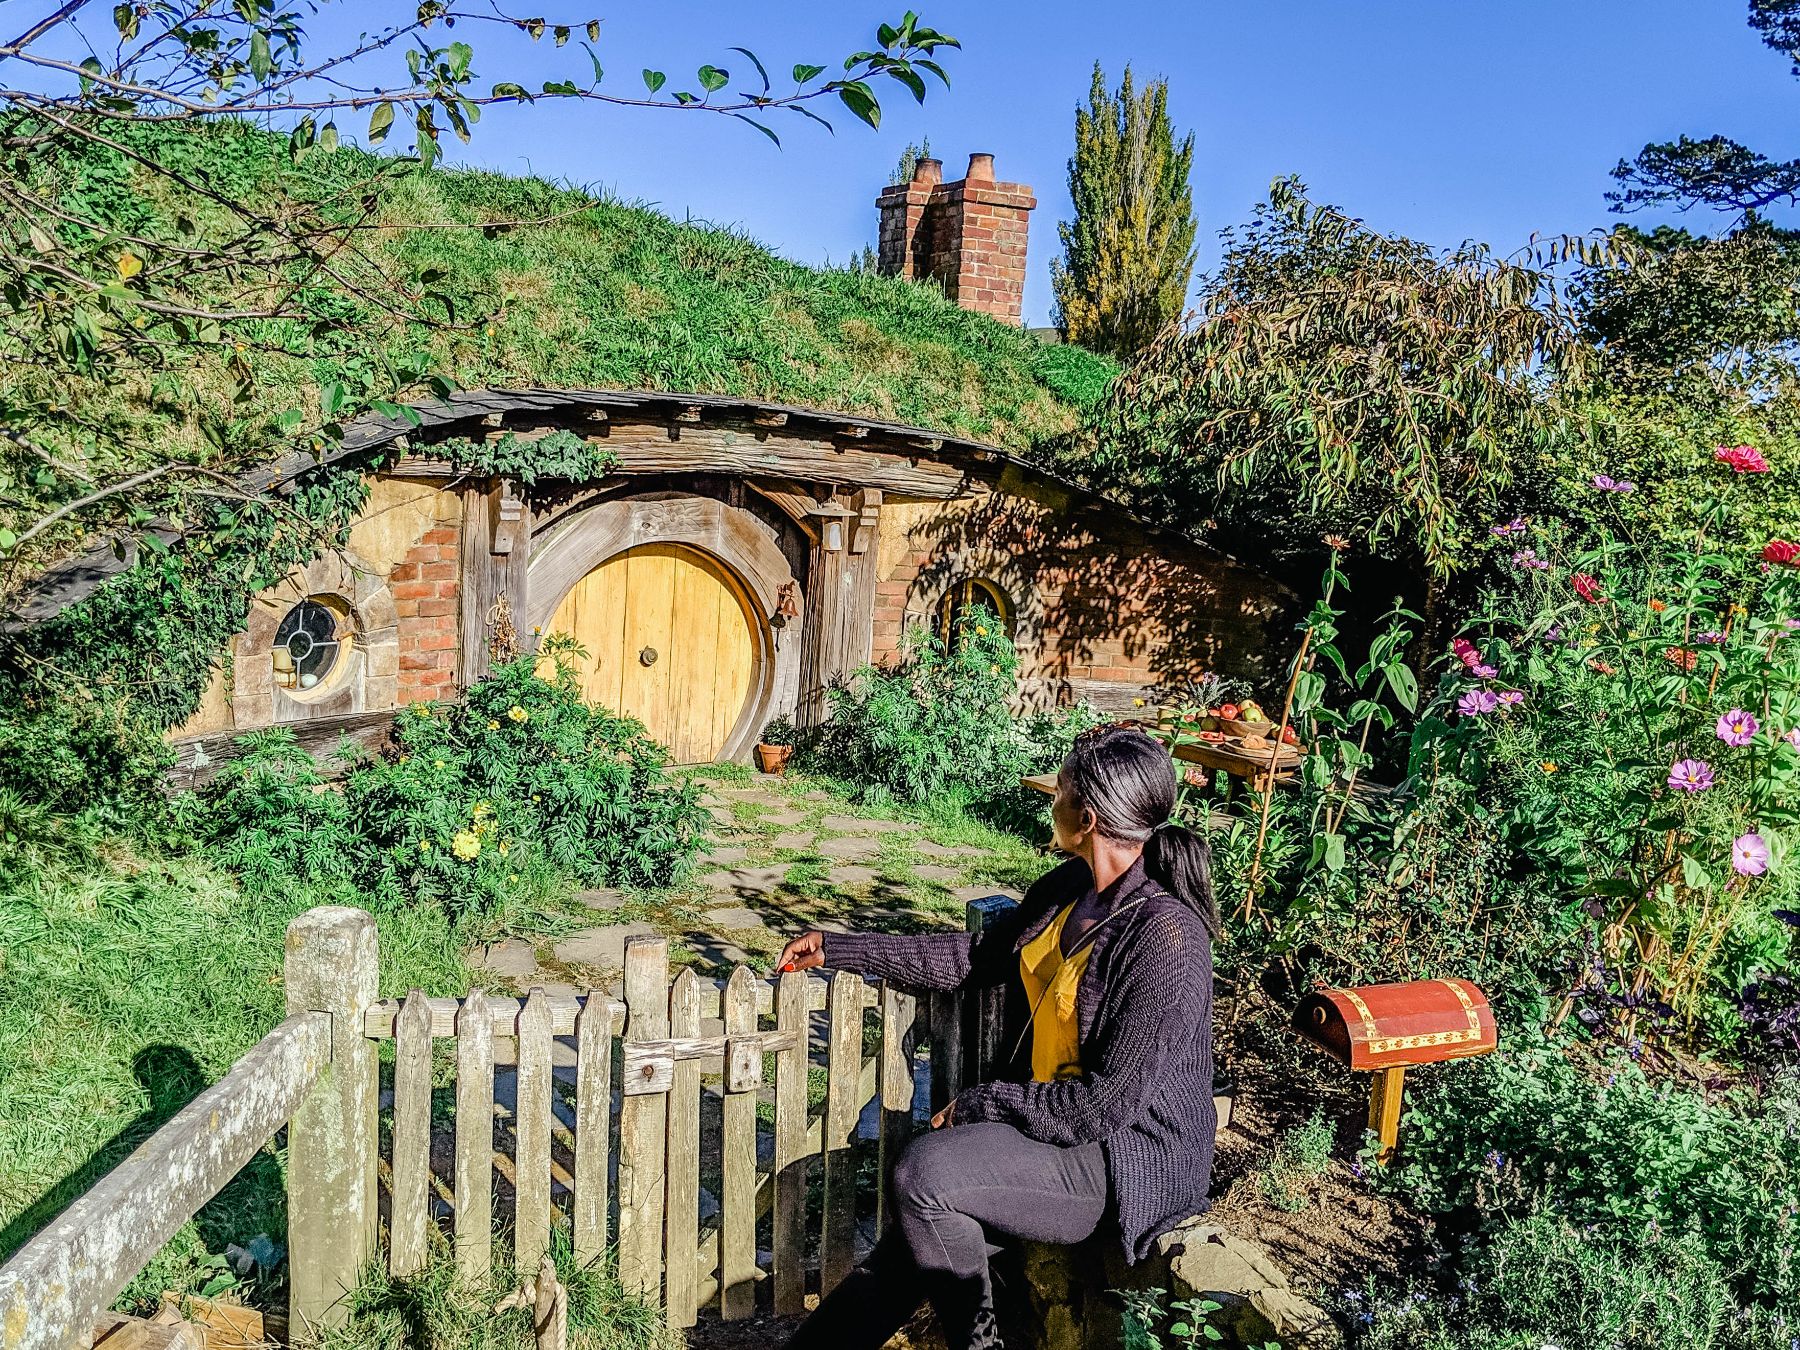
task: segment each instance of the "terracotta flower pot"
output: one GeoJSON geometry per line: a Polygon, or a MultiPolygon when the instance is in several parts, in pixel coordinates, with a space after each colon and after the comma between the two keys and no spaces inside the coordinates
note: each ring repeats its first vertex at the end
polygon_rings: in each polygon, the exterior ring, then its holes
{"type": "Polygon", "coordinates": [[[782,775],[793,752],[793,745],[773,745],[759,742],[756,747],[756,752],[759,768],[764,774],[782,775]]]}

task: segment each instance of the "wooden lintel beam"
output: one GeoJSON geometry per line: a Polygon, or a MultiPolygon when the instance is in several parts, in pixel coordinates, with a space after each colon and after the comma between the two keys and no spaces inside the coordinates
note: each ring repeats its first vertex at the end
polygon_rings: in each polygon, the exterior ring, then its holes
{"type": "Polygon", "coordinates": [[[672,417],[675,422],[687,424],[698,424],[701,419],[701,406],[696,404],[681,405],[680,410],[672,417]]]}
{"type": "Polygon", "coordinates": [[[941,438],[933,437],[902,437],[900,442],[909,448],[929,452],[934,452],[941,449],[943,442],[941,438]]]}
{"type": "Polygon", "coordinates": [[[481,425],[490,428],[498,428],[502,426],[505,420],[504,413],[496,411],[485,414],[481,419],[481,425]]]}
{"type": "Polygon", "coordinates": [[[869,434],[869,427],[860,425],[846,425],[835,428],[833,434],[837,439],[854,440],[865,440],[869,434]]]}
{"type": "Polygon", "coordinates": [[[771,411],[758,412],[752,416],[752,424],[762,427],[781,427],[786,425],[789,419],[789,413],[782,411],[771,411]]]}

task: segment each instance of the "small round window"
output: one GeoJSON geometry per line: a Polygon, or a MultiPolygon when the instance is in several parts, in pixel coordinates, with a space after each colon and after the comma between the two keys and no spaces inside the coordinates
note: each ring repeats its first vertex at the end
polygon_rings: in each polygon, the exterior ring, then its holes
{"type": "Polygon", "coordinates": [[[966,611],[972,609],[986,611],[1010,634],[1012,620],[1010,603],[1004,593],[992,582],[979,578],[966,578],[952,585],[940,601],[937,618],[938,635],[947,645],[952,642],[957,620],[966,611]]]}
{"type": "Polygon", "coordinates": [[[276,630],[272,658],[276,687],[303,696],[326,685],[340,666],[349,645],[341,613],[318,598],[307,598],[289,610],[276,630]]]}

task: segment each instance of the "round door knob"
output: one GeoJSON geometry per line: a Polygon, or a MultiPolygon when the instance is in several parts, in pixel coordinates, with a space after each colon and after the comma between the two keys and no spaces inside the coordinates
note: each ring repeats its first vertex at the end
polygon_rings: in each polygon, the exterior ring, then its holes
{"type": "Polygon", "coordinates": [[[658,652],[652,647],[647,646],[639,652],[640,663],[647,668],[654,665],[658,659],[658,652]]]}

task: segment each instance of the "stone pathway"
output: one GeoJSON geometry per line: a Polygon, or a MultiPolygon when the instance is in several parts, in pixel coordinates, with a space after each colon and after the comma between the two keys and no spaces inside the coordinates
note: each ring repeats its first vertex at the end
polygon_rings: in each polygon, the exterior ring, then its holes
{"type": "Polygon", "coordinates": [[[1024,845],[1003,841],[990,848],[931,840],[928,825],[854,815],[831,793],[813,787],[797,792],[776,778],[709,783],[705,803],[715,822],[714,835],[686,887],[645,895],[612,889],[589,890],[575,897],[599,922],[535,944],[514,937],[473,954],[471,962],[517,992],[538,985],[559,991],[592,987],[617,991],[627,940],[659,933],[669,938],[674,959],[694,962],[705,974],[722,975],[739,963],[766,972],[787,937],[810,926],[831,930],[960,928],[966,900],[998,893],[1020,895],[1015,883],[1039,866],[1024,845]]]}

